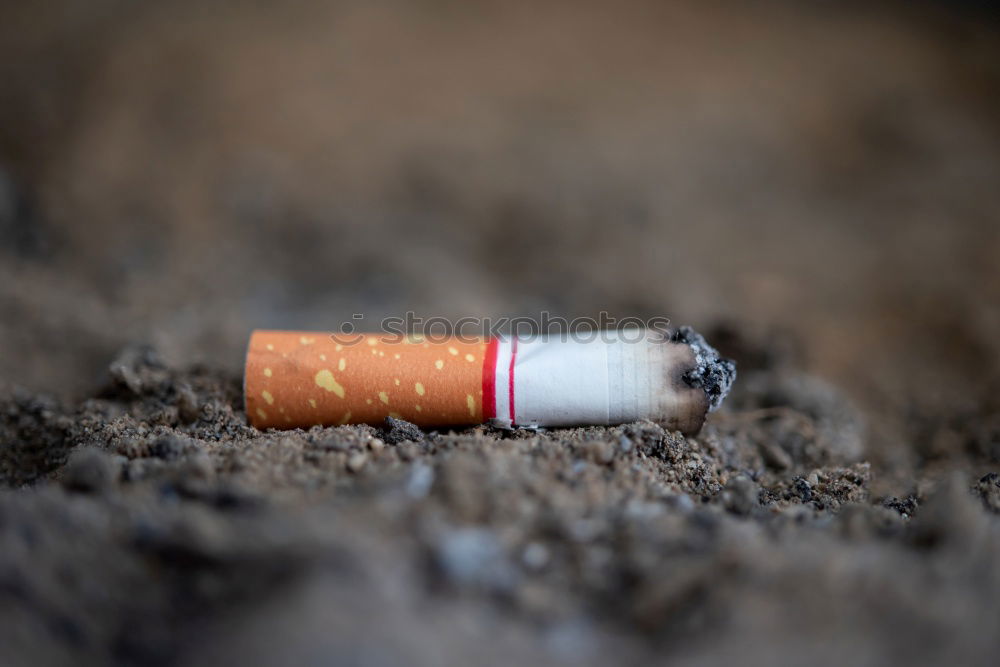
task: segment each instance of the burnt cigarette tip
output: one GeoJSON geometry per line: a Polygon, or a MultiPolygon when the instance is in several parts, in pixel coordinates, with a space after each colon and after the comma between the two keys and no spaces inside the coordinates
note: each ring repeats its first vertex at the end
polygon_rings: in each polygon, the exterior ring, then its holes
{"type": "Polygon", "coordinates": [[[673,333],[672,338],[674,342],[687,344],[695,354],[695,367],[684,374],[682,379],[689,387],[703,389],[708,400],[710,412],[718,409],[729,392],[736,377],[736,365],[733,360],[720,357],[718,351],[706,342],[704,337],[689,326],[682,326],[673,333]]]}

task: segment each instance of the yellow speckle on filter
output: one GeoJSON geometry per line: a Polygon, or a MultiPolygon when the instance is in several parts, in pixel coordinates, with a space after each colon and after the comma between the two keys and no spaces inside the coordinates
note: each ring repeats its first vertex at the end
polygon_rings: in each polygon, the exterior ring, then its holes
{"type": "Polygon", "coordinates": [[[316,338],[312,338],[304,336],[300,336],[300,337],[299,341],[301,345],[310,345],[314,343],[316,338]]]}
{"type": "Polygon", "coordinates": [[[397,377],[396,379],[395,377],[394,382],[396,386],[400,386],[400,381],[397,377]]]}
{"type": "Polygon", "coordinates": [[[267,390],[263,390],[261,393],[262,396],[269,405],[273,405],[274,401],[273,395],[267,390]]]}
{"type": "Polygon", "coordinates": [[[458,350],[454,347],[448,347],[448,351],[451,355],[456,356],[459,354],[458,350]]]}
{"type": "Polygon", "coordinates": [[[266,346],[266,349],[270,351],[274,351],[274,347],[273,344],[268,343],[266,346]]]}
{"type": "Polygon", "coordinates": [[[473,397],[471,394],[467,394],[466,398],[467,406],[469,410],[471,416],[475,416],[475,402],[473,397]]]}
{"type": "Polygon", "coordinates": [[[410,334],[405,337],[404,342],[408,344],[418,344],[424,341],[423,335],[415,334],[410,334]]]}
{"type": "Polygon", "coordinates": [[[371,352],[373,356],[378,354],[378,351],[374,349],[372,349],[371,352]]]}
{"type": "Polygon", "coordinates": [[[371,337],[367,338],[367,344],[371,346],[376,346],[378,343],[378,339],[375,337],[371,337]]]}
{"type": "Polygon", "coordinates": [[[468,353],[465,355],[465,359],[469,362],[473,362],[475,359],[474,355],[470,354],[472,353],[468,353]]]}
{"type": "Polygon", "coordinates": [[[327,359],[326,355],[324,354],[320,354],[319,356],[322,361],[326,361],[327,359]]]}
{"type": "Polygon", "coordinates": [[[389,403],[389,397],[386,391],[380,391],[378,395],[380,401],[388,405],[389,403]]]}
{"type": "Polygon", "coordinates": [[[266,377],[272,377],[272,369],[270,368],[265,368],[263,372],[263,373],[266,377]]]}
{"type": "Polygon", "coordinates": [[[398,419],[402,419],[402,415],[398,412],[390,411],[388,416],[398,419]]]}
{"type": "Polygon", "coordinates": [[[308,401],[309,405],[313,408],[317,408],[317,403],[315,399],[310,398],[308,401]]]}
{"type": "Polygon", "coordinates": [[[414,407],[417,412],[421,412],[422,410],[421,406],[418,404],[414,406],[414,407]]]}
{"type": "Polygon", "coordinates": [[[425,389],[422,383],[416,381],[415,386],[415,390],[417,394],[421,396],[425,395],[425,389]]]}
{"type": "Polygon", "coordinates": [[[343,347],[343,345],[341,344],[336,344],[335,349],[336,352],[342,351],[343,347]]]}
{"type": "Polygon", "coordinates": [[[338,425],[343,425],[347,423],[348,423],[351,418],[352,414],[349,410],[348,412],[344,414],[340,421],[339,420],[338,425]]]}
{"type": "Polygon", "coordinates": [[[439,370],[443,369],[444,364],[444,360],[439,359],[435,361],[435,367],[439,370]]]}
{"type": "Polygon", "coordinates": [[[401,359],[401,355],[397,353],[395,355],[394,353],[394,358],[398,360],[401,359]]]}
{"type": "Polygon", "coordinates": [[[343,371],[345,370],[346,366],[346,360],[343,358],[341,358],[338,363],[338,370],[343,371]]]}
{"type": "Polygon", "coordinates": [[[381,351],[378,352],[378,356],[382,357],[386,356],[385,355],[384,351],[379,350],[381,351]]]}
{"type": "Polygon", "coordinates": [[[372,399],[368,398],[370,399],[366,399],[366,404],[371,405],[373,403],[372,399]]]}
{"type": "Polygon", "coordinates": [[[261,419],[267,419],[267,413],[262,409],[261,408],[257,408],[256,413],[261,419]]]}
{"type": "Polygon", "coordinates": [[[315,375],[315,384],[328,391],[336,394],[339,398],[344,398],[345,392],[343,386],[338,383],[331,372],[326,369],[322,369],[315,375]]]}

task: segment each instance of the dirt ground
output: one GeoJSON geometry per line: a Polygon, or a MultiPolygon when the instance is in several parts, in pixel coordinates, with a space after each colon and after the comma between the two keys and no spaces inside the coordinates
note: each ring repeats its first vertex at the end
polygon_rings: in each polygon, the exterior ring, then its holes
{"type": "Polygon", "coordinates": [[[646,664],[995,664],[1000,646],[1000,60],[1000,21],[978,3],[618,2],[422,2],[148,3],[4,2],[0,21],[0,664],[646,664]],[[242,413],[240,364],[251,328],[333,329],[362,312],[367,326],[409,310],[425,316],[578,315],[661,316],[696,326],[739,367],[735,391],[697,437],[683,437],[650,423],[545,431],[415,431],[399,424],[258,432],[242,413]]]}

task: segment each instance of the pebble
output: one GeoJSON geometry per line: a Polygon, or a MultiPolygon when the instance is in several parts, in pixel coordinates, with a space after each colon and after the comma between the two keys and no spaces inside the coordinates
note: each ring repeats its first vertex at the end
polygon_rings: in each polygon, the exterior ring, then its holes
{"type": "Polygon", "coordinates": [[[349,457],[346,463],[347,468],[352,472],[359,472],[366,464],[368,460],[367,455],[361,452],[356,452],[349,457]]]}
{"type": "Polygon", "coordinates": [[[183,384],[177,389],[177,406],[178,416],[181,421],[186,424],[192,423],[198,419],[200,415],[200,407],[198,403],[197,397],[189,385],[183,384]]]}
{"type": "Polygon", "coordinates": [[[385,441],[390,444],[395,445],[405,441],[421,441],[425,439],[425,434],[419,427],[412,423],[401,419],[390,417],[386,417],[383,432],[385,441]]]}

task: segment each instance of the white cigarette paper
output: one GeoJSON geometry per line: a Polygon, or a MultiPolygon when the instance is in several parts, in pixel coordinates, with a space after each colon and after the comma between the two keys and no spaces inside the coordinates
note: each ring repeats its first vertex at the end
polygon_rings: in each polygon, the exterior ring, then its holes
{"type": "Polygon", "coordinates": [[[694,433],[700,429],[708,412],[718,408],[735,378],[735,364],[722,358],[695,331],[685,327],[669,336],[654,331],[594,332],[590,340],[572,340],[568,337],[518,337],[497,339],[495,362],[487,357],[487,365],[492,364],[492,383],[489,368],[484,369],[484,411],[494,424],[504,427],[552,427],[591,424],[604,425],[648,419],[686,433],[694,433]]]}

